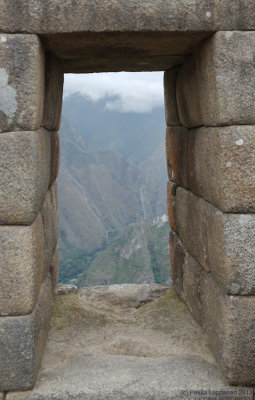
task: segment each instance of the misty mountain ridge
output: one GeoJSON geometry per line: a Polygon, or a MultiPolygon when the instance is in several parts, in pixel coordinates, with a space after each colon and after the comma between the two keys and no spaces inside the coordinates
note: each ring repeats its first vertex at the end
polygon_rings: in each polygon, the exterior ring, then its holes
{"type": "MultiPolygon", "coordinates": [[[[114,141],[114,135],[111,136],[111,149],[103,150],[93,150],[85,139],[85,128],[82,137],[63,116],[60,132],[61,142],[61,159],[60,172],[58,180],[59,192],[60,230],[60,280],[66,282],[76,278],[88,269],[96,254],[104,250],[116,240],[126,235],[129,230],[130,224],[139,224],[143,221],[148,223],[157,217],[166,213],[165,187],[166,177],[164,146],[162,142],[157,145],[155,157],[147,148],[142,153],[148,153],[149,157],[139,166],[132,163],[119,154],[114,145],[118,140],[114,141]],[[165,167],[162,174],[157,164],[161,164],[165,167]],[[160,177],[157,179],[157,169],[160,177]]],[[[86,100],[83,110],[84,120],[88,113],[86,100]]],[[[145,148],[148,143],[148,138],[142,142],[145,148]]],[[[127,159],[132,157],[127,151],[127,159]]],[[[95,129],[95,136],[100,136],[95,129]]],[[[112,114],[111,110],[105,112],[112,114]]],[[[87,130],[88,121],[85,125],[87,130]]]]}

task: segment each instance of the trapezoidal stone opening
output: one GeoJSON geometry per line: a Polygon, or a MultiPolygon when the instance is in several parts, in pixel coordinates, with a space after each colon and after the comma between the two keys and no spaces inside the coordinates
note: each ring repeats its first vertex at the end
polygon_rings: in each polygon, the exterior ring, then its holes
{"type": "MultiPolygon", "coordinates": [[[[233,4],[213,1],[208,11],[208,1],[198,6],[193,2],[157,2],[143,14],[134,15],[134,4],[125,5],[119,19],[103,22],[84,0],[82,5],[88,7],[91,19],[84,20],[79,11],[69,14],[50,13],[49,1],[43,4],[38,0],[33,0],[33,10],[24,0],[19,17],[13,2],[2,1],[0,8],[0,55],[1,59],[0,78],[0,156],[1,164],[0,191],[1,278],[0,285],[0,390],[4,392],[31,389],[35,383],[49,327],[52,294],[57,281],[58,257],[56,245],[58,236],[56,179],[59,160],[59,142],[58,131],[61,111],[63,72],[165,70],[166,142],[167,162],[169,175],[168,192],[168,206],[170,223],[171,269],[175,290],[187,304],[195,318],[206,330],[212,350],[227,381],[235,385],[255,385],[254,322],[255,315],[254,232],[255,228],[254,209],[254,124],[255,120],[254,99],[254,58],[255,38],[252,0],[230,13],[233,4]],[[44,20],[44,14],[49,17],[48,24],[44,20]],[[60,15],[58,23],[54,15],[60,15]]],[[[66,2],[66,13],[70,5],[66,2]]]]}

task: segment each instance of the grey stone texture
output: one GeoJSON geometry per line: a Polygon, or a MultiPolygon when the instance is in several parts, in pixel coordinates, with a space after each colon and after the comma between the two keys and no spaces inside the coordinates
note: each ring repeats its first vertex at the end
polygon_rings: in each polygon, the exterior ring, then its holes
{"type": "Polygon", "coordinates": [[[167,137],[167,158],[168,172],[171,179],[181,185],[190,189],[212,203],[224,212],[233,212],[246,213],[255,211],[255,200],[253,195],[255,190],[255,126],[246,126],[205,127],[189,130],[182,127],[176,127],[168,128],[166,133],[167,137]]]}
{"type": "Polygon", "coordinates": [[[240,0],[236,2],[229,0],[222,1],[218,0],[205,0],[201,3],[194,0],[141,0],[137,1],[133,0],[127,2],[123,0],[116,1],[112,0],[104,0],[99,3],[95,3],[88,0],[80,0],[74,4],[71,0],[22,0],[18,3],[7,0],[2,0],[0,10],[0,30],[8,32],[30,32],[50,34],[64,32],[91,32],[110,31],[114,32],[131,31],[183,31],[205,31],[254,29],[254,0],[240,0]]]}
{"type": "Polygon", "coordinates": [[[0,318],[0,352],[1,356],[0,371],[0,390],[4,391],[27,390],[32,388],[35,383],[38,370],[40,365],[49,328],[52,303],[51,299],[52,295],[51,280],[49,276],[42,285],[39,298],[35,308],[31,314],[25,316],[13,317],[4,317],[0,318]]]}
{"type": "Polygon", "coordinates": [[[47,129],[51,131],[58,131],[60,126],[62,106],[63,89],[64,77],[61,61],[57,59],[57,58],[50,54],[46,54],[45,63],[45,86],[44,107],[43,120],[42,125],[47,129]]]}
{"type": "Polygon", "coordinates": [[[188,187],[187,166],[188,168],[188,132],[186,128],[181,126],[174,127],[166,127],[166,155],[168,176],[170,181],[174,181],[179,185],[184,187],[188,187]]]}
{"type": "Polygon", "coordinates": [[[255,32],[236,32],[217,32],[211,37],[204,41],[190,57],[185,62],[179,74],[177,82],[177,98],[179,117],[182,125],[189,127],[194,127],[204,125],[208,126],[225,125],[240,125],[242,124],[251,125],[255,124],[255,71],[254,67],[255,47],[255,32]]]}
{"type": "Polygon", "coordinates": [[[175,67],[167,70],[164,74],[164,95],[165,113],[166,125],[169,126],[175,126],[180,125],[180,121],[179,120],[177,103],[176,94],[176,87],[177,79],[180,68],[181,67],[175,67]]]}
{"type": "Polygon", "coordinates": [[[12,132],[0,134],[0,225],[29,225],[33,222],[41,208],[50,182],[51,138],[50,133],[42,128],[36,131],[12,132]]]}
{"type": "Polygon", "coordinates": [[[181,297],[183,297],[183,272],[184,268],[185,256],[186,252],[179,237],[178,236],[175,232],[171,230],[169,234],[170,259],[170,266],[171,276],[173,284],[173,286],[177,294],[181,297]]]}
{"type": "Polygon", "coordinates": [[[60,138],[58,132],[51,132],[51,184],[56,180],[59,172],[60,160],[60,138]]]}
{"type": "Polygon", "coordinates": [[[40,213],[34,222],[31,226],[0,226],[0,316],[15,315],[23,315],[31,313],[35,306],[40,290],[44,268],[44,234],[42,218],[40,213]]]}
{"type": "Polygon", "coordinates": [[[185,257],[183,276],[183,283],[184,299],[196,319],[205,329],[208,335],[210,345],[226,380],[231,384],[248,385],[255,385],[255,372],[254,368],[255,362],[254,345],[255,329],[254,325],[255,311],[255,300],[254,296],[227,296],[217,284],[211,273],[206,273],[203,269],[187,251],[185,257]]]}
{"type": "Polygon", "coordinates": [[[0,33],[0,57],[1,61],[0,74],[0,132],[26,130],[35,130],[40,127],[42,120],[44,92],[44,51],[39,39],[36,35],[26,35],[22,34],[12,35],[0,33]]]}
{"type": "Polygon", "coordinates": [[[0,393],[0,400],[4,400],[4,396],[6,396],[2,393],[0,393]]]}
{"type": "MultiPolygon", "coordinates": [[[[35,388],[30,392],[7,393],[7,400],[67,400],[71,399],[88,400],[132,400],[188,400],[201,398],[205,400],[244,400],[243,396],[235,397],[233,391],[241,388],[233,388],[224,381],[216,365],[215,360],[209,349],[206,334],[194,320],[185,305],[176,295],[172,289],[162,285],[138,285],[126,284],[85,288],[76,293],[56,297],[50,333],[42,365],[35,388]],[[205,394],[201,396],[190,393],[190,390],[204,390],[205,394]],[[215,394],[216,390],[231,391],[232,394],[215,394]]],[[[248,392],[247,399],[252,400],[253,389],[248,392]]]]}
{"type": "Polygon", "coordinates": [[[176,193],[176,210],[177,230],[185,247],[206,271],[212,271],[214,276],[226,293],[236,295],[251,295],[255,293],[254,257],[255,239],[255,214],[231,214],[223,213],[208,202],[190,192],[184,188],[178,187],[176,193]]]}
{"type": "Polygon", "coordinates": [[[47,275],[49,270],[55,249],[57,245],[58,237],[58,208],[57,189],[57,185],[55,181],[51,186],[46,195],[44,203],[42,207],[41,212],[43,222],[44,236],[44,274],[47,275]]]}
{"type": "Polygon", "coordinates": [[[123,0],[103,0],[98,3],[87,0],[72,1],[68,0],[21,0],[17,3],[9,0],[2,0],[0,4],[0,30],[4,32],[25,32],[38,34],[42,39],[46,52],[54,54],[57,58],[61,59],[64,72],[74,72],[78,73],[112,71],[145,71],[166,70],[172,66],[179,65],[183,62],[186,54],[191,54],[196,46],[213,32],[219,30],[253,30],[255,25],[253,16],[255,7],[253,0],[240,0],[233,4],[233,0],[206,0],[202,2],[195,0],[132,0],[127,2],[123,0]]]}
{"type": "Polygon", "coordinates": [[[209,338],[210,345],[224,375],[227,381],[231,384],[236,385],[255,385],[255,355],[254,348],[255,328],[254,324],[255,316],[255,296],[226,296],[211,276],[203,275],[201,280],[204,326],[209,338]]]}
{"type": "Polygon", "coordinates": [[[58,290],[57,283],[58,283],[59,271],[59,253],[58,246],[56,246],[55,251],[54,251],[50,267],[50,271],[52,282],[52,288],[53,294],[57,294],[58,290]]]}
{"type": "Polygon", "coordinates": [[[255,188],[255,126],[246,126],[237,126],[214,128],[203,128],[196,130],[191,130],[189,133],[188,148],[188,175],[189,185],[193,192],[199,194],[225,212],[233,212],[246,213],[255,211],[255,197],[254,199],[255,188]]]}
{"type": "Polygon", "coordinates": [[[201,278],[203,271],[201,267],[191,255],[187,252],[185,252],[185,259],[183,265],[182,263],[183,269],[183,297],[185,301],[192,313],[197,322],[201,325],[203,325],[202,304],[201,299],[202,291],[200,283],[201,278]]]}
{"type": "Polygon", "coordinates": [[[168,213],[168,217],[169,223],[172,229],[175,231],[177,230],[176,223],[176,191],[178,186],[174,183],[174,182],[171,181],[167,182],[167,197],[168,213]]]}

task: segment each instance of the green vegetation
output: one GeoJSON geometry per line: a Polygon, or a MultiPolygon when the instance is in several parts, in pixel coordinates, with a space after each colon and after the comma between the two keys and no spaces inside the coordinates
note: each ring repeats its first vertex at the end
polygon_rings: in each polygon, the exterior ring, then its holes
{"type": "MultiPolygon", "coordinates": [[[[60,256],[60,283],[74,283],[80,286],[113,283],[162,283],[169,282],[168,223],[163,223],[160,227],[151,222],[156,216],[166,214],[165,184],[166,176],[164,146],[151,127],[150,133],[141,133],[138,144],[149,157],[145,159],[142,153],[140,158],[143,162],[140,166],[132,164],[126,160],[131,158],[134,147],[134,132],[130,133],[131,137],[125,139],[128,155],[126,159],[117,152],[119,142],[116,132],[109,136],[109,143],[115,150],[92,150],[82,136],[76,132],[67,120],[63,117],[60,131],[61,145],[61,158],[60,173],[58,178],[59,200],[60,234],[59,240],[60,256]],[[150,152],[155,143],[159,145],[154,152],[150,152]]],[[[94,136],[98,136],[97,146],[101,141],[105,142],[102,136],[106,133],[94,131],[94,136]]],[[[92,119],[86,122],[86,128],[91,129],[92,119]]],[[[144,121],[149,117],[145,116],[134,117],[144,121]]],[[[109,121],[108,111],[102,115],[109,121]]],[[[75,107],[68,109],[76,115],[75,107]]],[[[116,127],[124,117],[119,116],[116,127]]],[[[136,158],[141,149],[136,148],[136,158]]],[[[130,128],[135,128],[130,120],[130,128]]]]}

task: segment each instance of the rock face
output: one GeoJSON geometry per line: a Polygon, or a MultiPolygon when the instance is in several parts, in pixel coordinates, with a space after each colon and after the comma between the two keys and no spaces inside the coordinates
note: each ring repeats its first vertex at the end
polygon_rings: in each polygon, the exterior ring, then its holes
{"type": "MultiPolygon", "coordinates": [[[[51,329],[41,371],[35,388],[31,392],[7,394],[7,400],[45,400],[50,397],[58,400],[77,399],[82,400],[117,399],[158,399],[162,400],[177,399],[192,399],[191,390],[205,390],[204,399],[217,399],[217,395],[209,394],[216,390],[233,390],[223,380],[216,366],[215,361],[209,349],[206,336],[197,323],[193,320],[184,304],[168,286],[160,285],[113,285],[108,286],[85,288],[76,293],[56,297],[53,314],[51,329]]],[[[252,389],[247,394],[247,399],[252,399],[252,389]]],[[[234,400],[234,395],[227,398],[234,400]]]]}
{"type": "Polygon", "coordinates": [[[254,125],[255,121],[254,91],[255,87],[254,52],[255,38],[253,32],[217,32],[200,47],[186,60],[177,80],[177,98],[179,117],[182,125],[190,128],[203,125],[207,126],[228,125],[254,125]]]}
{"type": "Polygon", "coordinates": [[[44,51],[39,39],[36,35],[10,35],[0,34],[0,55],[1,59],[0,80],[0,132],[24,130],[37,130],[41,125],[43,109],[44,79],[44,51]]]}
{"type": "Polygon", "coordinates": [[[50,277],[47,277],[42,285],[38,301],[32,313],[25,316],[0,318],[0,351],[1,355],[0,372],[0,386],[4,391],[15,390],[27,390],[34,386],[40,364],[49,328],[52,303],[51,300],[51,294],[52,290],[50,277]]]}
{"type": "Polygon", "coordinates": [[[37,131],[28,131],[1,133],[0,138],[0,224],[17,225],[29,225],[33,222],[41,208],[50,183],[51,139],[51,133],[42,128],[37,131]]]}

